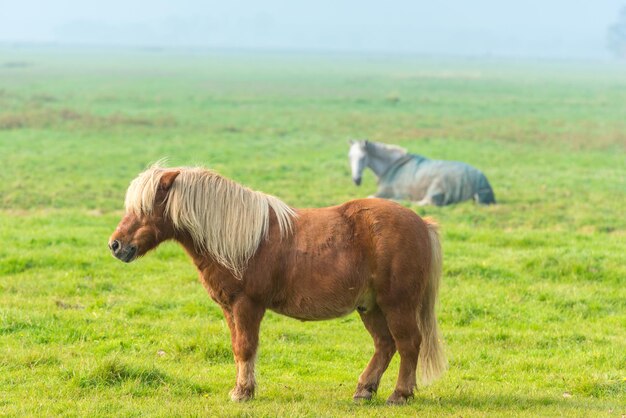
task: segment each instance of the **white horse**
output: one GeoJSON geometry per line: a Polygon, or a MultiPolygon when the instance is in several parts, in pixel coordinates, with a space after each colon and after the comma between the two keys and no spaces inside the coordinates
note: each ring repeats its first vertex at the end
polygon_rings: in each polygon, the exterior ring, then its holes
{"type": "Polygon", "coordinates": [[[373,197],[414,201],[421,205],[433,205],[442,206],[472,199],[481,204],[495,204],[495,199],[493,191],[485,175],[477,169],[465,163],[452,161],[430,160],[422,156],[408,153],[401,147],[363,140],[350,141],[351,147],[349,153],[353,181],[358,187],[361,183],[363,169],[367,166],[373,171],[378,179],[378,190],[373,197]]]}

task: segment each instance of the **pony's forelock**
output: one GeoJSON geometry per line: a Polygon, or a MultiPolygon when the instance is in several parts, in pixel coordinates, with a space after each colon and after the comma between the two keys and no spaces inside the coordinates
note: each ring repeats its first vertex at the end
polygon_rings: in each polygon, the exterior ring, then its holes
{"type": "Polygon", "coordinates": [[[136,215],[151,214],[153,210],[157,191],[160,179],[166,169],[162,167],[163,160],[159,160],[137,176],[129,185],[125,198],[125,206],[126,212],[134,213],[136,215]]]}

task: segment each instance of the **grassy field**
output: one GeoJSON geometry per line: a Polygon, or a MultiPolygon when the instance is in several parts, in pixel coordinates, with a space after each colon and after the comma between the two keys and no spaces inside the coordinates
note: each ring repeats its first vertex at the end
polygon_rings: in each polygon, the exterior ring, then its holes
{"type": "Polygon", "coordinates": [[[602,64],[425,59],[387,56],[209,53],[199,51],[38,49],[0,47],[0,416],[464,416],[622,416],[626,411],[626,76],[624,67],[602,64]],[[362,137],[401,145],[429,157],[467,161],[483,170],[493,185],[499,205],[481,208],[469,203],[443,208],[411,208],[439,220],[443,228],[444,273],[438,314],[451,367],[440,381],[419,390],[410,406],[390,408],[384,405],[397,377],[397,356],[383,378],[377,399],[359,406],[351,401],[357,378],[374,348],[356,313],[333,321],[304,323],[268,312],[262,325],[257,374],[257,399],[244,405],[231,403],[228,394],[235,381],[228,329],[217,306],[206,295],[189,260],[177,245],[167,244],[137,263],[126,265],[110,257],[106,242],[123,213],[123,198],[128,182],[150,163],[166,156],[172,165],[205,164],[246,185],[275,195],[296,207],[327,206],[374,193],[376,179],[368,172],[360,189],[350,183],[346,139],[362,137]]]}

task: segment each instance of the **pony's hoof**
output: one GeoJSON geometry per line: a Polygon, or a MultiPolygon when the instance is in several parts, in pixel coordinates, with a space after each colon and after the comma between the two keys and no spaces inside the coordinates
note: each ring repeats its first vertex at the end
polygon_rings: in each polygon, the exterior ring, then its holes
{"type": "Polygon", "coordinates": [[[353,401],[356,403],[360,403],[362,402],[371,400],[374,393],[366,390],[360,390],[362,391],[357,391],[353,396],[353,401]]]}
{"type": "Polygon", "coordinates": [[[230,396],[232,401],[239,402],[243,402],[251,400],[254,398],[254,388],[247,388],[238,386],[230,391],[230,396]]]}
{"type": "Polygon", "coordinates": [[[413,394],[404,395],[396,390],[390,396],[387,400],[387,405],[403,405],[407,404],[409,399],[413,397],[413,394]]]}
{"type": "Polygon", "coordinates": [[[374,388],[370,387],[362,387],[359,385],[354,395],[353,396],[353,400],[356,402],[369,401],[377,391],[374,388]]]}

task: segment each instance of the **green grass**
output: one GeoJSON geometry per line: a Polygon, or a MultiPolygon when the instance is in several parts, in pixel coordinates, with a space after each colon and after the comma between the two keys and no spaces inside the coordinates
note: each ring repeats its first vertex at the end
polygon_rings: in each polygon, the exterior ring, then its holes
{"type": "Polygon", "coordinates": [[[149,51],[31,49],[3,47],[0,52],[0,415],[19,416],[224,416],[619,416],[626,412],[626,79],[623,67],[604,64],[444,60],[392,57],[286,55],[149,51]],[[227,327],[217,306],[207,297],[183,251],[170,242],[138,262],[126,266],[110,257],[106,243],[121,216],[126,185],[148,164],[166,156],[173,165],[205,164],[248,186],[271,193],[298,207],[327,206],[374,193],[376,180],[368,172],[360,189],[350,184],[346,139],[362,137],[394,143],[431,157],[466,161],[484,170],[493,185],[499,205],[481,208],[469,203],[443,208],[412,208],[420,214],[435,217],[442,224],[445,260],[439,315],[451,367],[440,381],[419,390],[410,406],[389,409],[383,402],[393,389],[399,364],[396,357],[384,377],[376,400],[360,406],[350,401],[358,376],[374,350],[371,340],[355,314],[332,321],[303,323],[268,312],[263,323],[257,373],[257,398],[248,404],[232,404],[227,395],[235,380],[227,327]]]}

